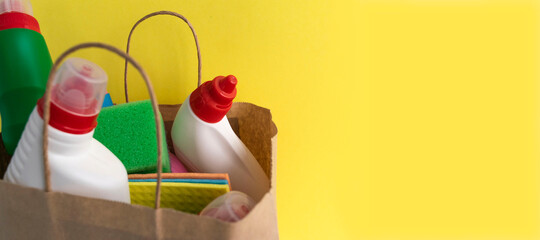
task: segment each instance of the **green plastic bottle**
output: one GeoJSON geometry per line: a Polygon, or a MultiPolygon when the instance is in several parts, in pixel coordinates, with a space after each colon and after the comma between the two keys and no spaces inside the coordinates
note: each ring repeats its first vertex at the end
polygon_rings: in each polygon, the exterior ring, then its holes
{"type": "Polygon", "coordinates": [[[29,0],[0,0],[0,114],[2,122],[2,138],[6,149],[9,154],[13,154],[32,110],[36,105],[38,99],[44,95],[48,75],[52,66],[52,61],[44,39],[40,32],[38,21],[32,15],[32,9],[29,0]]]}

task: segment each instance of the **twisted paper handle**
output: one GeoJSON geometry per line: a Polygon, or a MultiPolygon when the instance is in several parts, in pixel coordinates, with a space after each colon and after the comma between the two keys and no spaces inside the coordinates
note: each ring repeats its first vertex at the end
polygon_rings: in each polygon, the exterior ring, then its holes
{"type": "MultiPolygon", "coordinates": [[[[169,11],[157,11],[159,12],[154,12],[147,15],[142,18],[135,23],[130,32],[128,37],[126,51],[129,55],[130,44],[131,38],[133,33],[135,29],[139,24],[145,20],[154,16],[161,15],[169,15],[177,17],[184,21],[190,28],[194,38],[196,46],[198,63],[198,83],[197,87],[201,85],[201,57],[199,45],[198,38],[194,29],[190,22],[182,15],[175,12],[169,11]]],[[[127,75],[127,59],[125,63],[124,76],[124,80],[125,96],[126,102],[129,102],[128,94],[127,75]]]]}

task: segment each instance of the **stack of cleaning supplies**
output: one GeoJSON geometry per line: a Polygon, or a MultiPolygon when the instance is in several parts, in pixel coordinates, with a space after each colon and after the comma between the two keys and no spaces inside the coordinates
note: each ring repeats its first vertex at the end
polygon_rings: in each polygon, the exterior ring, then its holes
{"type": "MultiPolygon", "coordinates": [[[[230,191],[230,183],[228,174],[189,173],[162,173],[161,192],[161,207],[166,208],[172,208],[180,211],[197,214],[216,198],[230,191]]],[[[142,205],[150,207],[154,207],[157,176],[157,174],[128,174],[131,199],[132,204],[142,205]]]]}

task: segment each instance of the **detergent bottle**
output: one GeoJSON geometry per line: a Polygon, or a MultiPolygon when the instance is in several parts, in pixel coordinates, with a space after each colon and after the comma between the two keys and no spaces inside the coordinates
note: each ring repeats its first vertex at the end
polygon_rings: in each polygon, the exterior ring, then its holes
{"type": "Polygon", "coordinates": [[[207,81],[195,90],[184,102],[178,112],[173,123],[171,133],[175,154],[190,171],[214,173],[229,173],[232,189],[246,193],[258,202],[270,188],[269,180],[262,168],[249,150],[233,131],[225,115],[230,109],[237,92],[236,88],[237,80],[233,75],[225,76],[219,76],[211,81],[207,81]]]}
{"type": "Polygon", "coordinates": [[[0,0],[0,112],[2,123],[2,139],[8,154],[12,155],[16,147],[29,116],[37,101],[45,93],[46,80],[52,65],[51,57],[44,39],[40,32],[39,22],[32,16],[32,8],[29,0],[0,0]]]}
{"type": "MultiPolygon", "coordinates": [[[[51,187],[53,191],[65,192],[76,195],[122,202],[130,203],[130,198],[127,171],[119,159],[104,146],[92,137],[97,124],[96,120],[106,93],[107,75],[100,67],[89,61],[78,58],[70,58],[64,62],[55,75],[51,92],[49,132],[48,133],[49,143],[48,147],[51,187]]],[[[44,189],[45,185],[42,147],[43,143],[43,97],[32,112],[7,170],[5,177],[6,181],[25,186],[44,189]]]]}

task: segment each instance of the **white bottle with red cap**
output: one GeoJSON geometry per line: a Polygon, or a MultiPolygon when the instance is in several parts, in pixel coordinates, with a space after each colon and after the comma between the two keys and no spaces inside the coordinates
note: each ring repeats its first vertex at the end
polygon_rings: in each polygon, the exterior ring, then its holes
{"type": "Polygon", "coordinates": [[[237,92],[236,88],[237,80],[234,76],[230,75],[226,77],[220,76],[211,81],[206,82],[196,89],[184,102],[178,112],[174,121],[171,132],[175,153],[188,169],[195,172],[220,173],[228,173],[231,180],[231,186],[233,190],[237,190],[245,193],[258,201],[267,193],[270,187],[269,180],[262,168],[249,150],[235,134],[225,116],[232,106],[232,102],[237,92]]]}
{"type": "MultiPolygon", "coordinates": [[[[118,158],[99,142],[92,137],[97,124],[96,120],[106,93],[107,75],[100,67],[89,61],[78,58],[70,58],[64,62],[55,76],[51,94],[48,155],[49,159],[51,187],[53,191],[64,192],[76,195],[122,202],[130,203],[130,198],[128,180],[126,169],[118,158]]],[[[42,150],[43,142],[43,97],[31,114],[6,172],[5,180],[20,185],[41,189],[45,188],[43,156],[42,150]]]]}

